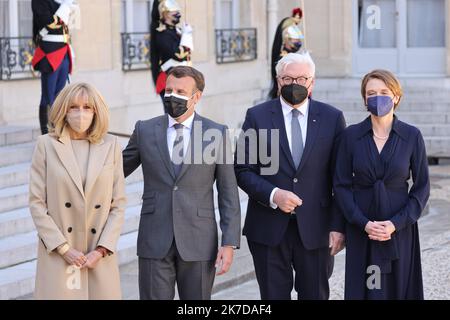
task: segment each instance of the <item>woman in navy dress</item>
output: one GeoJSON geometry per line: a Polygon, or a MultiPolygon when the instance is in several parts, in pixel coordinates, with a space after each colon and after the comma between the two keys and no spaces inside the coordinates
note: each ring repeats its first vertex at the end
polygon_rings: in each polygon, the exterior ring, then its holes
{"type": "Polygon", "coordinates": [[[335,198],[339,208],[347,220],[346,233],[346,262],[345,299],[423,299],[423,290],[419,238],[417,222],[429,198],[430,186],[426,152],[422,135],[418,129],[399,120],[394,113],[402,97],[402,90],[399,81],[391,72],[384,70],[375,70],[365,76],[362,82],[361,93],[370,114],[363,122],[348,127],[342,134],[338,150],[334,180],[335,198]],[[412,178],[410,190],[408,182],[412,178]]]}

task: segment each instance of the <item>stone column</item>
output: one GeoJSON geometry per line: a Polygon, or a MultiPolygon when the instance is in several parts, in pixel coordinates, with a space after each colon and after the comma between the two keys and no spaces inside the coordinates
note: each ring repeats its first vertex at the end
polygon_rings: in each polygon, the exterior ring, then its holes
{"type": "Polygon", "coordinates": [[[276,0],[268,0],[267,9],[267,53],[269,61],[270,61],[271,48],[278,23],[278,1],[276,0]]]}

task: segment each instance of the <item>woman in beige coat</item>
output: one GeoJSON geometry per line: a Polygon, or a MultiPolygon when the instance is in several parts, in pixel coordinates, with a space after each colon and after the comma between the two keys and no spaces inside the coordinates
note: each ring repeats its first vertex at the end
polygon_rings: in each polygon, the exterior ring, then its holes
{"type": "Polygon", "coordinates": [[[32,161],[30,180],[30,210],[39,236],[35,293],[35,299],[121,299],[120,281],[116,248],[123,223],[126,200],[125,196],[121,149],[117,138],[107,134],[109,119],[108,109],[103,99],[96,89],[86,83],[68,85],[58,96],[52,108],[49,119],[50,125],[50,133],[39,137],[32,161]]]}

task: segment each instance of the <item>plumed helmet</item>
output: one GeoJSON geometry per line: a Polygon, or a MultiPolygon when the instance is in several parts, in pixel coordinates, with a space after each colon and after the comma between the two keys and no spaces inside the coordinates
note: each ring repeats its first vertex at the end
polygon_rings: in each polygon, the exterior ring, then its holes
{"type": "MultiPolygon", "coordinates": [[[[160,16],[162,17],[165,12],[181,11],[181,8],[179,4],[174,0],[159,0],[159,2],[160,2],[158,7],[160,16]]],[[[158,0],[154,0],[156,1],[158,0]]]]}
{"type": "Polygon", "coordinates": [[[297,19],[300,20],[303,16],[303,12],[301,8],[299,7],[292,9],[292,17],[297,19]]]}
{"type": "Polygon", "coordinates": [[[282,28],[283,38],[284,40],[291,39],[300,40],[304,39],[303,33],[302,32],[299,26],[296,21],[292,18],[289,18],[284,21],[282,28]]]}
{"type": "Polygon", "coordinates": [[[302,32],[298,26],[297,25],[293,25],[289,27],[284,31],[284,37],[286,38],[298,40],[303,40],[304,38],[304,36],[302,32]]]}

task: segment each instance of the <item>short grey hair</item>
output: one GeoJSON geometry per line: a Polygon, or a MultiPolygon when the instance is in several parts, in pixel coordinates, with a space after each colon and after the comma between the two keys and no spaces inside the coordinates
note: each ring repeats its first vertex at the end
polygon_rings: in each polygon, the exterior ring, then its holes
{"type": "Polygon", "coordinates": [[[312,73],[313,78],[315,75],[315,64],[310,55],[309,52],[305,51],[306,52],[298,53],[289,53],[279,60],[277,64],[276,65],[276,73],[278,77],[285,69],[289,64],[294,63],[303,64],[307,64],[310,66],[312,73]]]}

